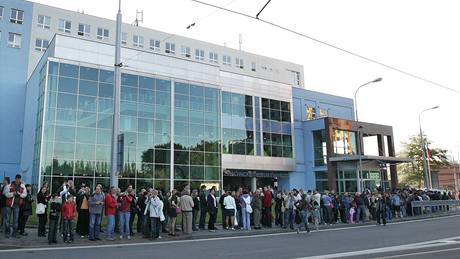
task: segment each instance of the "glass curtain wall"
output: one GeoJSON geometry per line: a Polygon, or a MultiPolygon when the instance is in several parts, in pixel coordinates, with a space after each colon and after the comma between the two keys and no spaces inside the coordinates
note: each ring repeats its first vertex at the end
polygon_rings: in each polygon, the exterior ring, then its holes
{"type": "Polygon", "coordinates": [[[220,129],[220,115],[219,106],[220,90],[182,82],[175,82],[174,107],[174,189],[182,189],[185,185],[190,184],[192,189],[199,189],[200,185],[204,184],[208,186],[214,185],[219,187],[221,182],[220,129]]]}
{"type": "Polygon", "coordinates": [[[263,141],[263,152],[264,156],[293,158],[292,143],[292,131],[291,118],[290,103],[282,101],[270,99],[262,98],[262,119],[263,141]]]}
{"type": "MultiPolygon", "coordinates": [[[[220,186],[221,181],[220,130],[220,91],[216,89],[183,83],[176,83],[175,107],[171,107],[172,82],[165,79],[122,73],[120,117],[120,130],[124,137],[123,167],[119,177],[119,187],[123,189],[132,183],[137,190],[154,186],[159,189],[169,190],[171,173],[175,180],[173,186],[180,188],[190,182],[195,189],[204,183],[220,186]],[[172,123],[175,123],[174,146],[174,157],[171,156],[172,123]],[[174,172],[170,172],[171,163],[174,163],[174,172]],[[174,110],[175,118],[170,117],[174,110]]],[[[57,190],[67,178],[73,178],[77,187],[83,182],[91,188],[100,183],[105,189],[109,187],[111,151],[111,135],[113,112],[113,71],[64,63],[49,62],[47,79],[45,72],[41,73],[36,132],[34,164],[35,172],[40,171],[40,183],[49,182],[53,190],[57,190]],[[48,85],[45,91],[45,81],[48,85]]]]}

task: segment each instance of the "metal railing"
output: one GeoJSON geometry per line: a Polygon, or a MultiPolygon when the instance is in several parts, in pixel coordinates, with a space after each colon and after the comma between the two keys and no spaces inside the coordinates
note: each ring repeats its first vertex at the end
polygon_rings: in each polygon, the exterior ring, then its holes
{"type": "Polygon", "coordinates": [[[415,209],[417,209],[419,213],[416,214],[434,213],[441,212],[454,211],[458,211],[460,208],[460,200],[434,200],[432,201],[412,201],[411,203],[412,215],[414,215],[415,209]]]}

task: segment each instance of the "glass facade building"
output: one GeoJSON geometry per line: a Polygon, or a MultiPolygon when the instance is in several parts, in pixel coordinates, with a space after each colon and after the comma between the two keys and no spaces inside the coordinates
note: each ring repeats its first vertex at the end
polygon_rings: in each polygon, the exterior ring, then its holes
{"type": "MultiPolygon", "coordinates": [[[[168,191],[173,180],[172,186],[179,189],[189,183],[194,189],[203,184],[221,186],[220,97],[220,90],[213,88],[173,81],[169,79],[150,76],[122,73],[121,101],[120,106],[120,130],[123,135],[123,166],[119,174],[119,186],[123,188],[132,183],[136,189],[154,187],[168,191]]],[[[40,70],[40,77],[34,161],[34,169],[40,172],[40,183],[49,182],[55,191],[66,179],[73,178],[76,184],[85,183],[91,188],[100,183],[107,187],[109,183],[113,110],[113,72],[109,70],[65,63],[49,62],[40,70]]]]}

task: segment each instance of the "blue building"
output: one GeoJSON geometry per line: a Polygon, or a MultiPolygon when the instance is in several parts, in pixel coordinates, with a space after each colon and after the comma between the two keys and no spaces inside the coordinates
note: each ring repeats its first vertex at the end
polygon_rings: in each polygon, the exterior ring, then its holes
{"type": "MultiPolygon", "coordinates": [[[[204,185],[227,189],[244,186],[254,190],[257,186],[270,185],[283,189],[295,188],[346,191],[353,191],[381,186],[396,181],[394,152],[391,127],[353,122],[353,103],[351,99],[311,91],[304,89],[303,66],[196,40],[123,23],[122,30],[122,76],[120,129],[123,136],[123,164],[118,173],[120,188],[132,183],[136,189],[154,186],[161,189],[180,189],[189,184],[194,188],[204,185]],[[374,144],[381,150],[389,149],[374,156],[357,151],[358,142],[364,152],[363,138],[377,138],[374,144]],[[391,180],[387,175],[385,167],[391,169],[391,180]]],[[[115,32],[115,21],[21,0],[8,1],[0,0],[0,27],[2,35],[0,45],[1,136],[0,171],[11,176],[20,172],[25,180],[37,186],[47,182],[55,189],[68,179],[91,186],[101,183],[107,188],[109,183],[111,132],[113,116],[113,71],[115,32]]]]}

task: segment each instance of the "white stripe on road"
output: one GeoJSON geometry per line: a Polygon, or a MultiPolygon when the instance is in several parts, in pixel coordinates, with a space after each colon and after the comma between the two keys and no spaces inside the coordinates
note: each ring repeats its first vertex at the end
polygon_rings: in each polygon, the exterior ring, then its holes
{"type": "MultiPolygon", "coordinates": [[[[451,240],[454,239],[460,238],[460,236],[454,236],[456,237],[451,237],[443,239],[422,242],[410,244],[396,246],[392,246],[365,250],[346,252],[320,255],[307,257],[297,258],[298,259],[320,259],[341,258],[355,256],[367,255],[385,253],[402,251],[406,250],[426,248],[437,247],[449,245],[452,245],[451,240]]],[[[433,251],[429,251],[425,253],[431,252],[435,252],[433,251]]],[[[391,257],[382,257],[385,258],[392,258],[391,257]]],[[[459,247],[455,249],[460,249],[459,247]]],[[[422,254],[423,252],[419,252],[422,254]]]]}
{"type": "MultiPolygon", "coordinates": [[[[220,240],[243,239],[265,237],[279,236],[288,235],[296,235],[296,232],[280,232],[282,233],[259,234],[243,236],[233,236],[209,238],[196,239],[178,240],[169,241],[149,242],[127,243],[123,243],[100,245],[93,245],[89,244],[84,246],[72,246],[50,247],[44,247],[28,248],[16,249],[0,250],[0,253],[26,252],[29,251],[53,251],[62,250],[103,248],[123,247],[140,246],[161,245],[183,243],[203,242],[220,240]]],[[[460,217],[460,215],[450,215],[450,216],[422,219],[418,219],[409,221],[405,221],[392,223],[388,223],[387,225],[391,225],[406,224],[420,222],[437,220],[456,217],[460,217]]],[[[336,231],[347,230],[377,227],[374,225],[361,225],[363,226],[344,227],[338,228],[324,229],[312,232],[331,232],[336,231]]],[[[302,231],[303,234],[307,231],[302,231]]]]}
{"type": "Polygon", "coordinates": [[[457,248],[452,248],[439,250],[420,252],[411,253],[407,254],[395,255],[392,256],[378,257],[374,259],[381,259],[398,258],[410,256],[421,255],[437,253],[460,250],[460,247],[457,248]]]}

